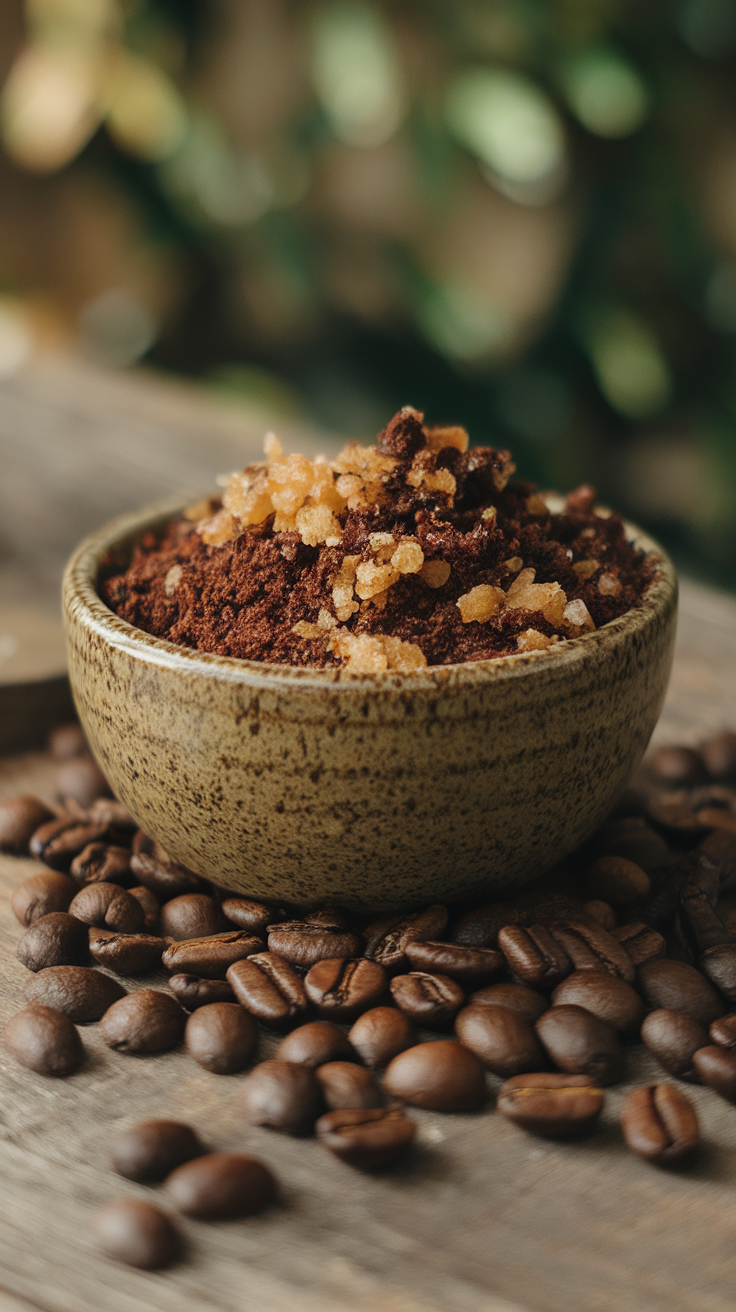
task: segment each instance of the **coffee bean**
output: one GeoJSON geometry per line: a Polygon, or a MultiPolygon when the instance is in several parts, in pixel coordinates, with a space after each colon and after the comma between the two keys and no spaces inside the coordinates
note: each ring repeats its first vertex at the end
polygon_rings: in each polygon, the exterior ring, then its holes
{"type": "Polygon", "coordinates": [[[694,1053],[693,1064],[696,1075],[700,1082],[713,1089],[729,1102],[736,1102],[736,1051],[715,1045],[707,1045],[694,1053]]]}
{"type": "Polygon", "coordinates": [[[400,1012],[392,1007],[380,1006],[365,1012],[353,1025],[349,1032],[348,1037],[353,1047],[365,1063],[371,1067],[384,1067],[399,1053],[416,1044],[416,1032],[410,1020],[400,1012]]]}
{"type": "Polygon", "coordinates": [[[318,1141],[342,1161],[358,1169],[371,1170],[391,1166],[404,1157],[413,1142],[416,1128],[414,1123],[399,1109],[372,1108],[368,1109],[341,1109],[327,1113],[317,1121],[315,1128],[318,1141]]]}
{"type": "Polygon", "coordinates": [[[668,876],[655,895],[642,906],[639,911],[640,918],[646,923],[654,925],[668,921],[677,912],[679,900],[688,884],[692,884],[704,892],[713,907],[718,899],[720,884],[720,871],[715,862],[705,852],[695,849],[680,856],[669,872],[668,876]]]}
{"type": "Polygon", "coordinates": [[[327,1108],[331,1110],[376,1108],[382,1106],[384,1101],[381,1090],[375,1076],[371,1070],[354,1062],[337,1060],[322,1064],[316,1070],[316,1076],[322,1090],[323,1097],[327,1108]]]}
{"type": "Polygon", "coordinates": [[[117,1134],[113,1140],[111,1150],[111,1164],[114,1171],[128,1179],[142,1183],[159,1182],[178,1166],[206,1152],[194,1129],[187,1124],[173,1120],[151,1119],[139,1122],[117,1134]]]}
{"type": "Polygon", "coordinates": [[[235,1002],[216,1002],[195,1010],[186,1023],[185,1042],[188,1051],[198,1064],[213,1073],[225,1075],[243,1070],[249,1063],[255,1051],[258,1040],[257,1026],[252,1016],[235,1002]]]}
{"type": "Polygon", "coordinates": [[[270,926],[268,932],[268,951],[301,968],[307,969],[317,962],[328,959],[354,958],[361,952],[362,940],[358,935],[346,932],[333,932],[319,924],[306,921],[291,921],[270,926]]]}
{"type": "Polygon", "coordinates": [[[693,1154],[699,1143],[699,1129],[696,1111],[688,1097],[680,1090],[671,1084],[660,1084],[634,1090],[627,1097],[621,1112],[621,1125],[625,1142],[634,1152],[648,1160],[665,1165],[681,1163],[693,1154]]]}
{"type": "Polygon", "coordinates": [[[336,1025],[326,1021],[314,1021],[295,1029],[281,1041],[278,1051],[279,1060],[301,1064],[313,1069],[326,1063],[347,1061],[359,1062],[360,1058],[345,1032],[336,1025]]]}
{"type": "Polygon", "coordinates": [[[655,930],[642,922],[630,922],[611,931],[612,935],[621,945],[627,953],[635,967],[641,965],[646,961],[655,959],[664,955],[666,948],[665,938],[655,930]]]}
{"type": "Polygon", "coordinates": [[[616,914],[610,904],[598,899],[591,899],[583,904],[583,911],[586,916],[607,931],[611,932],[615,929],[617,922],[616,914]]]}
{"type": "Polygon", "coordinates": [[[507,1007],[518,1012],[532,1023],[549,1008],[549,1000],[544,995],[524,985],[512,984],[496,984],[474,992],[468,1000],[471,1005],[490,1005],[507,1007]]]}
{"type": "Polygon", "coordinates": [[[29,1003],[47,1006],[64,1013],[73,1023],[78,1024],[99,1020],[110,1005],[125,995],[125,990],[117,981],[98,971],[84,966],[62,965],[44,968],[35,975],[26,990],[26,998],[29,1003]]]}
{"type": "Polygon", "coordinates": [[[441,905],[434,905],[426,909],[403,917],[393,916],[372,922],[365,930],[365,957],[379,963],[391,974],[407,969],[406,948],[409,942],[435,940],[443,933],[447,923],[447,908],[441,905]]]}
{"type": "Polygon", "coordinates": [[[226,977],[239,1003],[264,1024],[278,1030],[291,1028],[305,1013],[307,1006],[307,997],[302,980],[286,962],[271,953],[261,953],[239,961],[228,968],[226,977]]]}
{"type": "Polygon", "coordinates": [[[221,906],[222,912],[230,922],[240,929],[265,939],[268,926],[284,919],[283,908],[271,906],[239,896],[230,895],[222,899],[221,906]]]}
{"type": "Polygon", "coordinates": [[[11,898],[11,907],[16,917],[22,925],[29,926],[48,914],[59,911],[66,912],[73,897],[77,890],[73,880],[61,873],[48,871],[28,876],[14,891],[11,898]]]}
{"type": "Polygon", "coordinates": [[[461,918],[457,923],[452,937],[454,942],[471,947],[495,948],[500,929],[511,924],[526,927],[541,925],[547,927],[554,921],[568,917],[577,918],[583,906],[579,900],[548,886],[548,880],[542,886],[529,891],[512,902],[491,903],[475,909],[461,918]]]}
{"type": "Polygon", "coordinates": [[[698,960],[708,949],[730,943],[736,947],[736,940],[728,931],[701,888],[689,882],[683,891],[678,904],[677,929],[680,940],[690,952],[694,960],[698,960]]]}
{"type": "Polygon", "coordinates": [[[163,967],[174,973],[191,973],[203,978],[224,980],[228,969],[235,962],[262,952],[264,945],[262,940],[244,931],[231,930],[205,937],[189,939],[170,945],[163,954],[163,967]]]}
{"type": "Polygon", "coordinates": [[[88,844],[71,863],[70,874],[79,886],[102,882],[127,886],[131,881],[130,861],[131,855],[129,850],[123,847],[98,842],[88,844]]]}
{"type": "Polygon", "coordinates": [[[87,809],[87,816],[90,821],[110,826],[111,830],[125,832],[127,844],[136,829],[136,822],[123,804],[114,797],[102,796],[95,799],[87,809]]]}
{"type": "Polygon", "coordinates": [[[97,1210],[93,1218],[93,1232],[99,1246],[108,1257],[143,1270],[154,1270],[168,1266],[181,1255],[182,1240],[171,1219],[157,1206],[145,1200],[122,1198],[111,1201],[97,1210]]]}
{"type": "Polygon", "coordinates": [[[138,827],[135,831],[131,840],[131,850],[134,855],[153,855],[154,840],[138,827]]]}
{"type": "Polygon", "coordinates": [[[613,975],[617,975],[629,983],[633,983],[635,972],[631,960],[624,949],[613,936],[596,924],[582,921],[555,921],[550,927],[551,934],[567,954],[576,970],[594,968],[606,970],[613,975]]]}
{"type": "Polygon", "coordinates": [[[390,989],[396,1006],[415,1022],[430,1028],[437,1028],[449,1024],[464,1000],[464,994],[459,985],[448,977],[419,971],[396,975],[391,981],[390,989]]]}
{"type": "Polygon", "coordinates": [[[354,926],[347,912],[335,907],[328,907],[304,912],[301,917],[301,922],[319,926],[331,932],[337,932],[353,930],[354,926]]]}
{"type": "Polygon", "coordinates": [[[160,922],[161,933],[178,941],[198,939],[218,934],[226,927],[219,905],[214,898],[202,893],[187,893],[170,899],[161,907],[160,922]]]}
{"type": "Polygon", "coordinates": [[[41,1075],[57,1077],[65,1077],[75,1072],[81,1065],[84,1059],[84,1049],[79,1035],[72,1021],[62,1012],[43,1005],[36,1004],[16,1013],[7,1024],[4,1035],[4,1046],[20,1064],[41,1075]]]}
{"type": "Polygon", "coordinates": [[[388,985],[388,974],[378,963],[361,958],[346,959],[327,959],[315,963],[306,975],[304,983],[307,996],[321,1015],[340,1020],[351,1020],[368,1008],[372,1007],[385,995],[388,985]]]}
{"type": "Polygon", "coordinates": [[[478,1057],[489,1070],[504,1078],[523,1072],[538,1071],[546,1066],[545,1055],[536,1037],[531,1023],[517,1011],[501,1006],[486,1006],[475,1004],[464,1008],[456,1018],[455,1030],[460,1041],[478,1057]]]}
{"type": "Polygon", "coordinates": [[[578,1136],[589,1130],[600,1115],[604,1102],[604,1093],[590,1076],[579,1074],[532,1073],[513,1076],[504,1083],[498,1093],[496,1107],[501,1114],[519,1126],[542,1137],[557,1138],[570,1138],[578,1136]]]}
{"type": "Polygon", "coordinates": [[[315,1122],[325,1109],[321,1088],[314,1072],[305,1065],[272,1058],[261,1063],[246,1077],[241,1087],[240,1106],[247,1121],[293,1135],[306,1135],[311,1133],[315,1122]]]}
{"type": "Polygon", "coordinates": [[[411,969],[447,976],[468,990],[479,988],[489,983],[499,975],[505,966],[505,960],[501,953],[492,949],[467,947],[462,945],[433,941],[417,941],[406,944],[406,956],[411,969]]]}
{"type": "Polygon", "coordinates": [[[143,885],[128,888],[130,893],[140,904],[144,913],[144,929],[147,934],[156,934],[159,928],[160,910],[160,905],[154,894],[143,885]]]}
{"type": "Polygon", "coordinates": [[[653,774],[660,780],[669,785],[684,785],[702,783],[707,779],[708,773],[702,756],[697,750],[682,746],[670,746],[661,748],[653,754],[647,763],[653,774]]]}
{"type": "Polygon", "coordinates": [[[147,934],[122,934],[107,930],[92,928],[89,931],[89,953],[98,964],[126,977],[134,977],[149,973],[160,966],[163,952],[166,947],[166,939],[147,934]]]}
{"type": "Polygon", "coordinates": [[[589,1075],[600,1085],[615,1084],[623,1078],[624,1058],[619,1038],[614,1028],[577,1005],[562,1005],[553,1007],[537,1020],[535,1027],[536,1033],[551,1061],[563,1072],[589,1075]]]}
{"type": "Polygon", "coordinates": [[[643,816],[635,816],[610,822],[599,831],[597,844],[602,854],[621,856],[631,860],[650,875],[667,868],[672,863],[672,855],[666,843],[660,834],[647,823],[643,816]]]}
{"type": "Polygon", "coordinates": [[[666,958],[661,958],[643,963],[637,970],[637,986],[651,1008],[661,1008],[683,1012],[702,1025],[707,1026],[726,1011],[726,1007],[710,983],[694,968],[686,963],[666,958]]]}
{"type": "Polygon", "coordinates": [[[572,970],[572,964],[565,950],[543,925],[534,925],[527,928],[510,925],[502,928],[498,935],[498,945],[515,977],[522,982],[536,988],[551,989],[572,970]]]}
{"type": "Polygon", "coordinates": [[[48,736],[48,749],[53,759],[57,761],[63,761],[88,752],[89,748],[83,731],[78,723],[71,722],[57,726],[48,736]]]}
{"type": "Polygon", "coordinates": [[[736,1003],[736,940],[725,944],[712,947],[700,955],[699,962],[700,969],[706,976],[718,989],[730,1004],[736,1003]]]}
{"type": "MultiPolygon", "coordinates": [[[[709,1034],[711,1042],[727,1049],[736,1048],[736,1014],[728,1014],[713,1021],[709,1028],[709,1034]]],[[[699,1046],[707,1046],[705,1043],[699,1046]]]]}
{"type": "Polygon", "coordinates": [[[714,864],[718,872],[719,892],[731,891],[736,885],[736,835],[722,829],[718,829],[713,831],[701,840],[698,851],[707,856],[714,864]]]}
{"type": "Polygon", "coordinates": [[[429,1110],[454,1112],[478,1110],[486,1101],[486,1086],[483,1066],[477,1056],[461,1043],[453,1040],[437,1040],[429,1043],[421,1043],[398,1054],[389,1064],[384,1077],[384,1088],[390,1097],[399,1098],[412,1105],[429,1110]]]}
{"type": "Polygon", "coordinates": [[[134,850],[131,859],[131,872],[140,883],[151,890],[161,903],[189,893],[200,891],[202,887],[202,881],[193,873],[174,863],[159,860],[150,853],[134,850]]]}
{"type": "Polygon", "coordinates": [[[83,808],[88,807],[97,798],[111,794],[110,786],[103,773],[89,754],[81,754],[64,762],[57,771],[55,781],[57,791],[60,797],[71,798],[83,808]]]}
{"type": "Polygon", "coordinates": [[[202,1220],[225,1220],[253,1214],[261,1211],[275,1200],[276,1192],[276,1181],[271,1171],[257,1158],[243,1154],[219,1152],[199,1157],[175,1169],[165,1182],[165,1190],[173,1205],[185,1215],[202,1220]]]}
{"type": "Polygon", "coordinates": [[[702,746],[701,754],[710,776],[714,779],[726,782],[736,783],[736,732],[724,731],[711,739],[702,746]]]}
{"type": "Polygon", "coordinates": [[[28,929],[19,941],[16,952],[18,959],[30,970],[37,971],[49,966],[77,964],[84,964],[88,958],[87,925],[66,912],[52,912],[35,921],[28,929]]]}
{"type": "Polygon", "coordinates": [[[69,913],[88,925],[122,933],[137,933],[143,929],[144,921],[144,913],[140,903],[125,890],[113,884],[103,883],[92,883],[78,891],[70,904],[69,913]]]}
{"type": "Polygon", "coordinates": [[[708,1034],[704,1026],[683,1013],[673,1010],[659,1009],[648,1013],[641,1027],[641,1040],[669,1073],[681,1079],[692,1080],[696,1079],[693,1061],[695,1052],[708,1044],[708,1034]]]}
{"type": "Polygon", "coordinates": [[[651,881],[648,875],[640,866],[624,857],[616,856],[604,856],[597,859],[587,873],[587,884],[591,897],[601,899],[612,905],[622,907],[650,896],[652,889],[651,881]]]}
{"type": "Polygon", "coordinates": [[[0,801],[0,851],[18,854],[27,854],[31,837],[43,825],[54,819],[54,814],[40,799],[30,795],[23,795],[0,801]]]}
{"type": "Polygon", "coordinates": [[[235,998],[231,988],[226,981],[204,979],[188,974],[176,974],[169,979],[169,986],[180,1005],[191,1013],[200,1007],[217,1002],[234,1002],[235,998]]]}
{"type": "Polygon", "coordinates": [[[69,814],[43,823],[30,838],[29,848],[31,853],[53,869],[68,872],[73,859],[90,843],[103,841],[107,834],[107,826],[82,822],[69,814]]]}
{"type": "Polygon", "coordinates": [[[645,1012],[644,1004],[634,989],[619,977],[604,971],[589,969],[574,972],[556,988],[552,995],[553,1005],[569,1004],[579,1006],[611,1025],[620,1033],[638,1032],[645,1012]]]}
{"type": "Polygon", "coordinates": [[[683,791],[674,793],[661,792],[652,795],[649,800],[647,810],[647,817],[675,844],[695,841],[705,833],[708,825],[700,820],[693,807],[688,793],[683,791]]]}
{"type": "Polygon", "coordinates": [[[100,1022],[100,1033],[105,1043],[116,1051],[129,1054],[139,1054],[164,1051],[173,1048],[180,1043],[184,1033],[186,1016],[176,1000],[168,994],[153,989],[142,989],[115,1002],[105,1013],[100,1022]]]}

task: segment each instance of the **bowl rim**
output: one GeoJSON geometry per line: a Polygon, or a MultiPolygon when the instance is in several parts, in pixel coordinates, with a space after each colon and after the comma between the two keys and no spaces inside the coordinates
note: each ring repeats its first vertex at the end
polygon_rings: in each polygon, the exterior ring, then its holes
{"type": "Polygon", "coordinates": [[[192,499],[178,496],[117,516],[83,539],[69,558],[62,581],[62,597],[68,641],[73,618],[106,643],[131,656],[173,670],[266,689],[298,684],[303,688],[356,690],[425,689],[451,681],[462,684],[522,677],[543,662],[548,670],[590,657],[603,646],[646,629],[656,618],[677,605],[678,585],[674,564],[659,543],[637,526],[624,519],[626,536],[649,556],[657,557],[661,575],[648,587],[640,603],[598,629],[541,650],[482,660],[431,666],[408,672],[394,670],[357,672],[340,667],[323,668],[270,663],[200,651],[153,636],[117,616],[100,597],[96,586],[101,561],[108,551],[181,514],[192,499]]]}

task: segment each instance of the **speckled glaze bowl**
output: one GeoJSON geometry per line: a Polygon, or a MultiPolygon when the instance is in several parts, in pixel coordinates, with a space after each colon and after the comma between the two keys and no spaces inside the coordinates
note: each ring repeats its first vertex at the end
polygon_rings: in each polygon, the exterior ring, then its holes
{"type": "Polygon", "coordinates": [[[96,592],[101,565],[112,549],[127,554],[146,529],[158,533],[181,507],[168,505],[116,520],[82,543],[68,564],[63,586],[70,677],[79,716],[99,764],[142,828],[187,867],[235,891],[305,905],[336,903],[366,910],[390,910],[436,901],[490,896],[538,877],[582,842],[609,811],[642,756],[661,709],[671,667],[677,598],[675,571],[656,544],[632,528],[637,544],[661,558],[661,578],[650,587],[642,605],[599,630],[540,652],[400,674],[294,668],[205,654],[152,637],[119,619],[96,592]]]}

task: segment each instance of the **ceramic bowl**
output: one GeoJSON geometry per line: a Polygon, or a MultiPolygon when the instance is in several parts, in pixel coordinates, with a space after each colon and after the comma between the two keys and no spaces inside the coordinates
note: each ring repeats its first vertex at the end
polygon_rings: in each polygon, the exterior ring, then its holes
{"type": "Polygon", "coordinates": [[[540,652],[400,674],[293,668],[201,653],[150,636],[117,617],[99,598],[96,582],[109,551],[128,553],[146,529],[158,533],[181,507],[170,504],[116,520],[82,543],[67,566],[63,588],[70,678],[80,720],[100,766],[133,816],[178,862],[232,890],[306,906],[329,903],[382,912],[433,901],[484,898],[539,877],[589,836],[611,808],[643,754],[662,707],[672,659],[677,597],[675,571],[657,545],[632,527],[631,537],[661,560],[661,574],[638,607],[598,630],[540,652]]]}

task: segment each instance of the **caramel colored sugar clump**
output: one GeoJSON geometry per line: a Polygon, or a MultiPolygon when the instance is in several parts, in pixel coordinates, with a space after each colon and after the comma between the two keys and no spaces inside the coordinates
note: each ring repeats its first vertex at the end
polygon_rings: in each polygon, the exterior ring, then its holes
{"type": "Polygon", "coordinates": [[[352,673],[411,672],[435,665],[541,652],[564,640],[583,636],[640,603],[657,567],[627,540],[620,516],[594,508],[595,492],[586,485],[564,498],[512,479],[514,467],[510,452],[471,446],[462,427],[426,427],[421,414],[407,406],[393,418],[372,447],[349,442],[334,460],[285,453],[274,434],[266,435],[264,460],[228,476],[222,498],[208,498],[188,508],[181,520],[170,523],[162,541],[147,533],[129,561],[109,559],[102,596],[121,617],[152,634],[202,651],[288,665],[341,667],[352,673]]]}

